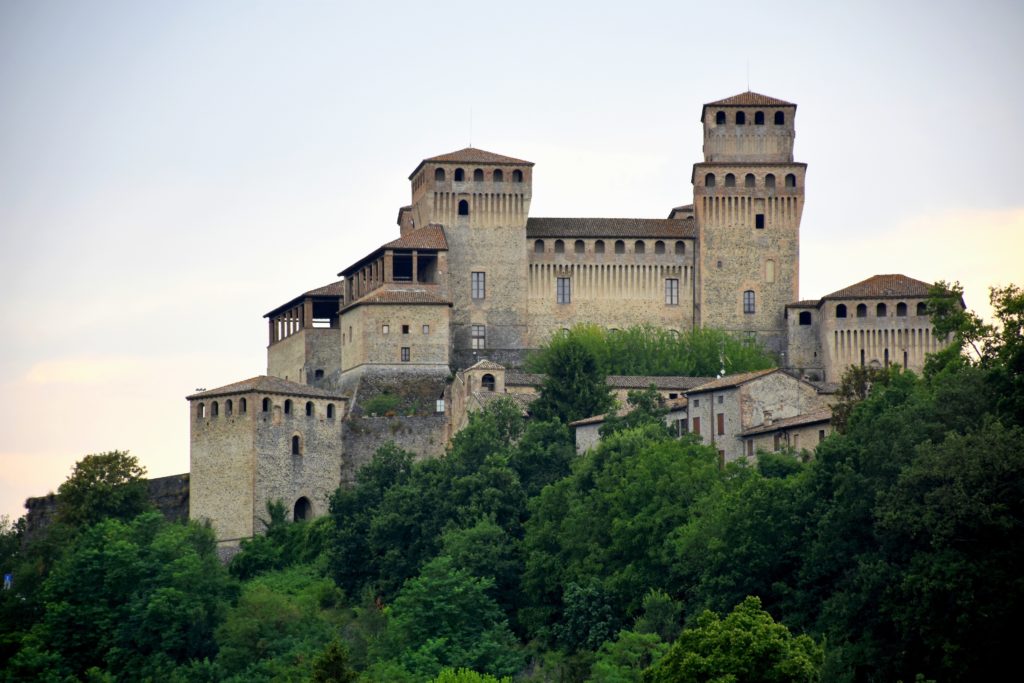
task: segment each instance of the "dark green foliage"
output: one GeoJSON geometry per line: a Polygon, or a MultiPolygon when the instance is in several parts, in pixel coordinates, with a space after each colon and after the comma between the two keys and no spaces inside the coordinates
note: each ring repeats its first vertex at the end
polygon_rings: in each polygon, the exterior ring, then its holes
{"type": "Polygon", "coordinates": [[[327,646],[313,661],[311,678],[314,683],[355,683],[358,677],[357,673],[350,667],[348,651],[340,639],[335,637],[327,646]]]}
{"type": "Polygon", "coordinates": [[[594,357],[599,372],[605,375],[698,376],[713,377],[723,370],[729,374],[775,367],[775,362],[762,347],[750,340],[738,338],[726,332],[708,328],[699,328],[677,334],[662,328],[651,326],[639,326],[617,331],[606,330],[598,325],[578,324],[569,331],[555,334],[548,343],[527,359],[527,368],[534,372],[546,372],[553,365],[552,358],[557,349],[569,343],[581,345],[594,357]]]}
{"type": "Polygon", "coordinates": [[[616,412],[609,413],[599,431],[600,436],[604,438],[615,432],[647,425],[651,425],[662,428],[667,436],[671,433],[663,418],[668,412],[668,408],[664,405],[664,401],[655,387],[652,386],[645,390],[632,390],[627,393],[627,404],[630,409],[625,415],[619,416],[616,412]]]}
{"type": "Polygon", "coordinates": [[[151,507],[147,495],[146,470],[138,462],[137,458],[120,450],[86,456],[76,464],[71,475],[58,489],[57,510],[57,520],[72,526],[79,527],[90,525],[107,518],[129,520],[151,507]]]}
{"type": "Polygon", "coordinates": [[[572,653],[581,650],[595,650],[612,637],[621,621],[621,617],[616,614],[609,603],[609,599],[597,578],[591,578],[584,586],[571,581],[565,588],[562,600],[563,608],[561,618],[552,629],[557,642],[572,653]]]}
{"type": "Polygon", "coordinates": [[[509,455],[509,465],[518,475],[525,495],[529,498],[536,496],[547,485],[562,479],[570,473],[570,466],[576,456],[574,436],[569,427],[555,419],[554,421],[531,421],[509,455]]]}
{"type": "Polygon", "coordinates": [[[249,579],[263,572],[282,569],[298,563],[307,563],[316,560],[323,551],[332,531],[332,520],[329,516],[308,522],[304,521],[292,522],[287,519],[287,510],[280,500],[267,502],[267,517],[260,520],[266,526],[265,533],[241,541],[241,552],[234,556],[229,565],[231,575],[240,579],[249,579]]]}
{"type": "Polygon", "coordinates": [[[698,617],[696,627],[684,630],[669,652],[643,676],[644,683],[701,683],[708,681],[747,683],[813,683],[819,680],[823,648],[807,636],[793,636],[785,626],[777,623],[764,611],[756,597],[747,597],[722,621],[714,612],[706,611],[698,617]]]}
{"type": "Polygon", "coordinates": [[[606,382],[605,373],[600,370],[594,355],[585,345],[571,335],[555,337],[545,351],[539,355],[536,363],[539,371],[546,375],[538,397],[530,406],[531,413],[540,420],[557,419],[567,423],[590,416],[604,414],[614,406],[614,399],[606,382]]]}

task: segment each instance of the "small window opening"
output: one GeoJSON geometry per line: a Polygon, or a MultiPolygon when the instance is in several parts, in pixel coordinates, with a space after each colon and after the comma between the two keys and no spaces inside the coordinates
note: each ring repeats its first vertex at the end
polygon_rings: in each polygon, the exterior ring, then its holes
{"type": "Polygon", "coordinates": [[[675,254],[680,255],[685,254],[685,242],[681,240],[675,242],[675,254]]]}
{"type": "Polygon", "coordinates": [[[556,240],[554,244],[554,250],[556,254],[564,254],[565,250],[564,240],[556,240]]]}
{"type": "Polygon", "coordinates": [[[297,435],[293,435],[291,442],[291,455],[301,455],[301,438],[297,435]]]}
{"type": "Polygon", "coordinates": [[[596,240],[594,247],[594,254],[605,254],[605,244],[603,240],[596,240]]]}
{"type": "Polygon", "coordinates": [[[876,307],[876,317],[887,317],[887,306],[883,303],[879,303],[876,307]]]}
{"type": "Polygon", "coordinates": [[[787,174],[785,178],[785,184],[787,188],[796,188],[796,176],[793,174],[787,174]]]}
{"type": "Polygon", "coordinates": [[[623,240],[616,240],[614,248],[616,254],[625,254],[625,244],[623,240]]]}
{"type": "Polygon", "coordinates": [[[534,253],[540,254],[544,253],[545,249],[545,245],[543,240],[535,240],[534,247],[534,253]]]}
{"type": "Polygon", "coordinates": [[[292,401],[289,399],[285,401],[284,406],[284,414],[289,415],[292,413],[292,401]]]}
{"type": "Polygon", "coordinates": [[[765,121],[765,116],[763,111],[756,111],[754,118],[754,125],[764,125],[765,121]]]}
{"type": "Polygon", "coordinates": [[[268,398],[264,398],[262,401],[262,412],[269,412],[271,407],[271,400],[268,398]]]}
{"type": "Polygon", "coordinates": [[[406,335],[410,333],[410,326],[407,324],[401,325],[402,329],[402,334],[406,335]]]}
{"type": "Polygon", "coordinates": [[[907,317],[907,306],[905,302],[898,302],[896,309],[896,317],[907,317]]]}
{"type": "Polygon", "coordinates": [[[708,173],[705,177],[705,186],[711,188],[715,187],[716,183],[716,179],[714,173],[708,173]]]}
{"type": "Polygon", "coordinates": [[[247,410],[247,401],[244,397],[239,400],[239,414],[246,414],[247,410]]]}
{"type": "Polygon", "coordinates": [[[387,335],[389,334],[389,330],[390,328],[388,324],[382,324],[381,331],[383,335],[387,335]]]}
{"type": "Polygon", "coordinates": [[[495,391],[495,377],[491,374],[484,374],[481,379],[481,385],[483,389],[491,392],[495,391]]]}
{"type": "Polygon", "coordinates": [[[458,206],[458,216],[469,216],[469,204],[467,200],[460,200],[458,206]]]}
{"type": "Polygon", "coordinates": [[[422,324],[422,334],[427,335],[429,335],[429,326],[428,324],[424,324],[423,326],[422,324]]]}
{"type": "Polygon", "coordinates": [[[745,112],[740,111],[735,114],[735,121],[736,125],[745,125],[746,121],[745,112]]]}
{"type": "Polygon", "coordinates": [[[435,406],[435,413],[445,413],[445,400],[442,398],[439,399],[436,399],[435,406]]]}
{"type": "Polygon", "coordinates": [[[835,315],[836,318],[847,318],[847,308],[845,304],[840,304],[836,306],[835,315]]]}
{"type": "Polygon", "coordinates": [[[558,277],[556,280],[556,303],[561,304],[567,304],[571,303],[571,279],[567,277],[558,277]]]}
{"type": "Polygon", "coordinates": [[[484,182],[484,173],[482,169],[475,169],[474,171],[473,180],[476,182],[484,182]]]}
{"type": "Polygon", "coordinates": [[[521,183],[523,180],[523,175],[522,171],[517,169],[513,171],[512,176],[512,181],[515,183],[521,183]]]}
{"type": "Polygon", "coordinates": [[[927,315],[927,305],[923,302],[919,302],[916,307],[916,315],[921,316],[927,315]]]}
{"type": "Polygon", "coordinates": [[[777,111],[774,115],[774,125],[785,125],[785,114],[781,111],[777,111]]]}
{"type": "Polygon", "coordinates": [[[765,229],[765,215],[760,213],[755,215],[755,225],[756,229],[765,229]]]}
{"type": "Polygon", "coordinates": [[[744,176],[744,184],[745,188],[755,188],[756,184],[756,180],[754,174],[749,173],[744,176]]]}
{"type": "Polygon", "coordinates": [[[810,311],[802,311],[799,315],[799,325],[804,326],[808,326],[812,324],[812,317],[810,311]]]}
{"type": "Polygon", "coordinates": [[[324,371],[321,369],[316,369],[314,373],[315,380],[319,380],[323,379],[324,375],[324,371]]]}
{"type": "Polygon", "coordinates": [[[765,185],[766,189],[775,189],[776,185],[776,180],[774,174],[767,174],[765,177],[765,185]]]}
{"type": "Polygon", "coordinates": [[[454,173],[454,180],[458,182],[464,181],[465,174],[463,168],[457,168],[454,173]]]}
{"type": "Polygon", "coordinates": [[[330,403],[327,406],[326,415],[328,419],[333,419],[335,416],[335,408],[334,404],[330,403]]]}
{"type": "Polygon", "coordinates": [[[726,123],[726,115],[724,111],[718,111],[716,114],[715,121],[716,125],[722,125],[726,123]]]}
{"type": "Polygon", "coordinates": [[[736,187],[736,179],[734,174],[728,173],[725,177],[725,187],[736,187]]]}
{"type": "Polygon", "coordinates": [[[219,405],[217,401],[214,401],[211,406],[211,417],[215,417],[219,416],[219,405]]]}
{"type": "Polygon", "coordinates": [[[744,314],[754,314],[756,311],[755,294],[753,290],[746,290],[743,294],[743,310],[744,314]]]}
{"type": "Polygon", "coordinates": [[[861,302],[856,308],[856,318],[867,318],[867,306],[861,302]]]}
{"type": "Polygon", "coordinates": [[[655,254],[665,254],[666,252],[665,243],[660,240],[655,242],[655,254]]]}
{"type": "Polygon", "coordinates": [[[410,347],[402,347],[400,353],[401,362],[410,362],[411,356],[410,351],[410,347]]]}
{"type": "Polygon", "coordinates": [[[233,413],[233,401],[229,398],[225,403],[225,414],[230,417],[233,413]]]}
{"type": "Polygon", "coordinates": [[[638,254],[645,254],[645,242],[641,241],[642,240],[637,240],[634,245],[634,252],[638,254]]]}
{"type": "Polygon", "coordinates": [[[503,182],[503,173],[501,169],[495,169],[492,175],[493,182],[503,182]]]}
{"type": "Polygon", "coordinates": [[[308,418],[314,415],[314,405],[312,401],[307,401],[305,405],[305,413],[308,418]]]}
{"type": "Polygon", "coordinates": [[[197,416],[200,418],[206,418],[206,407],[204,403],[199,403],[197,409],[197,416]]]}
{"type": "Polygon", "coordinates": [[[583,240],[576,240],[574,243],[574,254],[585,254],[585,244],[583,240]]]}
{"type": "Polygon", "coordinates": [[[444,181],[446,176],[445,172],[443,168],[437,168],[435,171],[435,181],[439,182],[444,181]]]}
{"type": "Polygon", "coordinates": [[[294,507],[293,516],[293,521],[304,521],[312,518],[312,509],[311,504],[307,498],[301,497],[296,502],[294,507]]]}

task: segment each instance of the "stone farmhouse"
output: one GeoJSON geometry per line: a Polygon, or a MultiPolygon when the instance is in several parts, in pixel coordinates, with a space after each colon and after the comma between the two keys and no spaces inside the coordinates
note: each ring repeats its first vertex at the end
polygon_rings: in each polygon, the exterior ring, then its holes
{"type": "Polygon", "coordinates": [[[541,345],[552,333],[585,321],[616,329],[647,323],[678,332],[706,325],[757,339],[779,357],[783,371],[719,378],[610,378],[619,393],[653,383],[675,409],[673,421],[715,443],[726,460],[747,456],[766,444],[812,445],[829,423],[821,386],[835,382],[847,366],[897,364],[920,370],[926,352],[939,349],[923,307],[929,284],[901,275],[877,275],[816,300],[798,301],[800,223],[805,199],[806,164],[794,160],[796,104],[748,91],[703,106],[704,158],[692,166],[692,202],[669,210],[667,218],[558,218],[530,216],[534,163],[472,147],[424,159],[410,173],[411,203],[397,210],[397,237],[340,270],[333,282],[295,296],[268,312],[267,372],[263,375],[189,396],[191,429],[190,517],[211,520],[221,543],[229,545],[258,531],[267,501],[282,499],[298,519],[326,513],[330,491],[349,481],[380,445],[390,440],[422,457],[438,456],[469,414],[499,395],[511,395],[526,411],[541,379],[518,371],[526,352],[541,345]]]}

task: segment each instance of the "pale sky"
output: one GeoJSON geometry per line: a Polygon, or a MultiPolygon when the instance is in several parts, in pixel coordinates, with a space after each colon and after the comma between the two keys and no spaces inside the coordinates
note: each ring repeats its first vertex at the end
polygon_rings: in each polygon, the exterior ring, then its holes
{"type": "Polygon", "coordinates": [[[666,217],[672,206],[691,202],[690,171],[701,155],[701,104],[750,89],[797,103],[795,160],[809,163],[802,231],[800,297],[816,298],[879,272],[963,282],[969,306],[986,313],[988,286],[1024,281],[1024,40],[1024,4],[1017,2],[782,1],[680,2],[354,3],[342,2],[0,0],[0,314],[5,330],[0,343],[0,513],[19,516],[24,498],[55,490],[82,456],[111,449],[130,449],[155,477],[188,471],[187,393],[266,373],[264,313],[306,290],[331,282],[339,270],[397,234],[396,209],[409,201],[408,173],[425,157],[473,146],[536,162],[531,216],[666,217]]]}

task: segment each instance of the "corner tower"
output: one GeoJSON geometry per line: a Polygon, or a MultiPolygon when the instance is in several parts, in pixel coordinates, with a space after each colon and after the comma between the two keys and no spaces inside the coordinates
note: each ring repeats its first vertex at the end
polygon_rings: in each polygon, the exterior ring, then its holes
{"type": "Polygon", "coordinates": [[[692,179],[699,248],[695,298],[695,324],[754,336],[776,354],[784,351],[785,306],[798,299],[799,229],[803,205],[806,164],[793,162],[795,104],[749,91],[732,97],[704,105],[701,118],[704,132],[704,161],[694,165],[692,179]]]}
{"type": "Polygon", "coordinates": [[[452,363],[458,367],[468,367],[483,357],[505,364],[517,365],[527,340],[527,285],[526,226],[532,194],[532,163],[474,148],[465,149],[423,160],[411,174],[412,205],[401,212],[399,220],[403,232],[433,224],[443,226],[448,246],[448,287],[452,304],[451,325],[452,363]]]}

